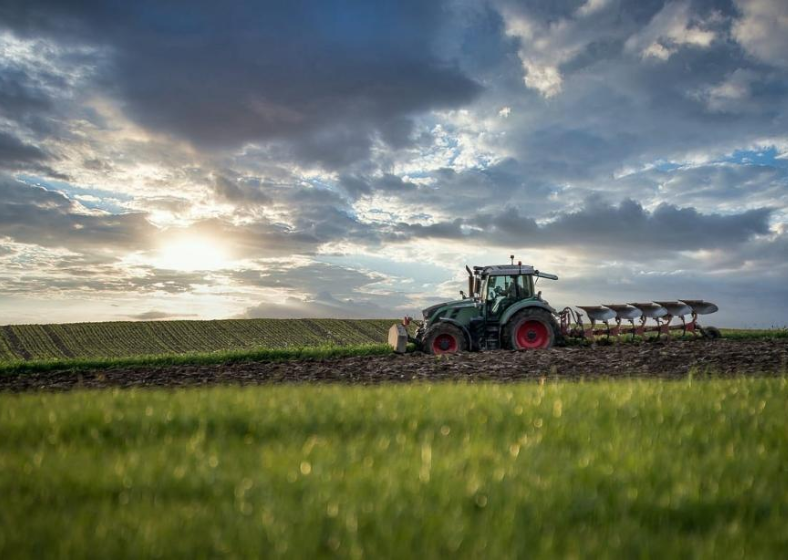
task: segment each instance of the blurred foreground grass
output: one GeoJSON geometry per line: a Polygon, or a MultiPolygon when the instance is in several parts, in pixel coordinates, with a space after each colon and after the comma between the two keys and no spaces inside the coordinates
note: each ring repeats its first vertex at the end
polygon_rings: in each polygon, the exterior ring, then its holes
{"type": "Polygon", "coordinates": [[[569,557],[780,557],[788,546],[788,380],[741,378],[728,380],[646,381],[510,385],[300,386],[0,395],[0,557],[278,557],[569,557]]]}

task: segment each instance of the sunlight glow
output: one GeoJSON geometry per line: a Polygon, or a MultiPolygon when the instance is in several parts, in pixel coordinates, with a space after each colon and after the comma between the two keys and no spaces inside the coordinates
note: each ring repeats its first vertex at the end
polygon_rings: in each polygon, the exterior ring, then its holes
{"type": "Polygon", "coordinates": [[[231,260],[226,250],[212,239],[201,237],[179,237],[163,245],[158,254],[155,263],[158,268],[182,271],[215,270],[227,268],[231,265],[231,260]]]}

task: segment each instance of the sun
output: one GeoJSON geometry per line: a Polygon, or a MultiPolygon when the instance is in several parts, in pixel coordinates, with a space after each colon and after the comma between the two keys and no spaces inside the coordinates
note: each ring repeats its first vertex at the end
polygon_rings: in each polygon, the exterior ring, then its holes
{"type": "Polygon", "coordinates": [[[163,244],[157,255],[156,264],[158,268],[182,271],[217,270],[229,267],[231,262],[228,252],[220,244],[209,238],[193,236],[179,237],[163,244]]]}

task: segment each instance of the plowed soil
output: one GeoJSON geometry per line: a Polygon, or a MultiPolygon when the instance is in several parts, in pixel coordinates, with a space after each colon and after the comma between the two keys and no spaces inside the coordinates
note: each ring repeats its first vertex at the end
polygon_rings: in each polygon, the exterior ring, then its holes
{"type": "Polygon", "coordinates": [[[197,386],[225,384],[253,384],[307,382],[331,382],[361,384],[375,384],[387,382],[440,381],[483,381],[506,382],[546,379],[588,380],[627,377],[666,378],[684,378],[691,372],[719,376],[746,375],[785,375],[788,358],[788,343],[784,341],[718,341],[676,341],[668,343],[627,344],[587,347],[573,346],[540,351],[501,351],[443,356],[432,356],[419,353],[318,361],[252,362],[234,364],[124,368],[89,371],[61,371],[0,375],[0,391],[65,390],[88,388],[161,386],[166,387],[197,386]]]}

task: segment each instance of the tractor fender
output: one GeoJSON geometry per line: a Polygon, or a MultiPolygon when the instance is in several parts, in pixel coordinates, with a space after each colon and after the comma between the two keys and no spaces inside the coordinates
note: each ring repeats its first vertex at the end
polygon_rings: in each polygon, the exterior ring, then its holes
{"type": "Polygon", "coordinates": [[[538,300],[527,300],[516,303],[505,310],[501,318],[500,323],[501,326],[505,325],[516,313],[525,308],[537,307],[546,310],[552,314],[556,314],[556,310],[544,301],[538,300]]]}
{"type": "Polygon", "coordinates": [[[472,341],[470,333],[466,327],[454,319],[440,317],[437,322],[445,322],[450,323],[455,326],[459,328],[462,332],[466,342],[466,348],[471,349],[472,347],[472,341]]]}

